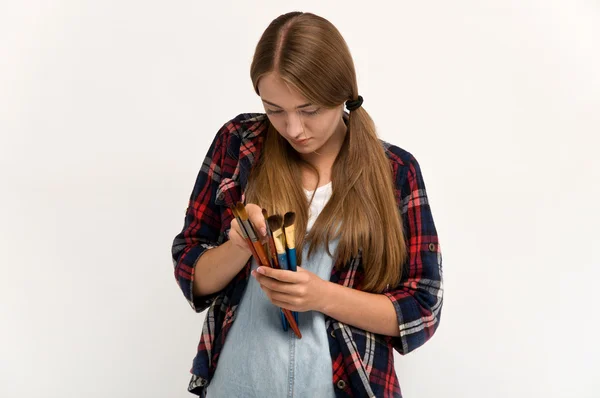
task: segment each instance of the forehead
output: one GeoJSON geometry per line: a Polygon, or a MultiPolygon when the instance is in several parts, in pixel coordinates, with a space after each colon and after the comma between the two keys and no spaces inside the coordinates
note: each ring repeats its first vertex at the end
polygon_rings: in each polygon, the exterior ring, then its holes
{"type": "Polygon", "coordinates": [[[306,104],[310,102],[298,91],[279,77],[279,76],[273,73],[269,73],[259,79],[258,87],[261,99],[266,100],[284,108],[294,108],[306,104]]]}

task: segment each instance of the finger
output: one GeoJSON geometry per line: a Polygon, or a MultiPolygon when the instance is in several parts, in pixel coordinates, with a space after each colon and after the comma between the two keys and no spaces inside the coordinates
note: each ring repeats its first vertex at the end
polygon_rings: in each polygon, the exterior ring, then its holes
{"type": "Polygon", "coordinates": [[[235,219],[232,220],[228,237],[230,241],[234,243],[237,246],[243,249],[248,253],[252,253],[248,243],[241,233],[240,226],[235,219]]]}
{"type": "Polygon", "coordinates": [[[296,305],[298,300],[298,299],[292,296],[282,293],[273,291],[265,287],[261,287],[271,302],[281,307],[283,303],[285,306],[296,305]]]}
{"type": "Polygon", "coordinates": [[[252,275],[254,276],[261,286],[273,291],[295,296],[299,295],[298,285],[290,283],[278,281],[278,280],[261,275],[253,271],[252,275]]]}
{"type": "Polygon", "coordinates": [[[264,217],[262,213],[262,208],[257,205],[253,204],[247,204],[246,209],[248,213],[249,218],[254,228],[262,237],[266,236],[266,223],[264,217]]]}
{"type": "Polygon", "coordinates": [[[271,303],[278,307],[292,311],[303,312],[304,312],[299,305],[292,303],[275,299],[270,299],[271,303]]]}
{"type": "Polygon", "coordinates": [[[278,307],[289,310],[303,312],[307,310],[302,308],[302,299],[281,293],[275,292],[261,285],[261,288],[265,293],[270,302],[278,307]]]}
{"type": "Polygon", "coordinates": [[[258,267],[256,270],[258,273],[274,279],[278,280],[282,282],[293,283],[302,283],[307,281],[307,275],[305,272],[301,273],[296,272],[287,270],[284,270],[267,267],[258,267]]]}

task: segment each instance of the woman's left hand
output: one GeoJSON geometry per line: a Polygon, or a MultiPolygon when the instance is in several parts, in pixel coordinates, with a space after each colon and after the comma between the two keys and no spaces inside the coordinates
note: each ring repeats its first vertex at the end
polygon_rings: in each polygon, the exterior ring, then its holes
{"type": "Polygon", "coordinates": [[[302,312],[313,310],[320,311],[325,294],[325,290],[328,282],[323,280],[315,274],[298,266],[296,272],[287,270],[274,269],[269,267],[261,266],[251,273],[257,280],[271,302],[276,306],[293,311],[302,312]]]}

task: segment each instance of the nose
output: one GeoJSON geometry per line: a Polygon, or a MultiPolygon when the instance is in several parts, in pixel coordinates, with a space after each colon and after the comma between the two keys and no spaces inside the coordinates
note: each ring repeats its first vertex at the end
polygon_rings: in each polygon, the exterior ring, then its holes
{"type": "Polygon", "coordinates": [[[290,112],[287,121],[287,131],[289,136],[293,139],[300,139],[302,134],[304,133],[304,129],[302,120],[300,115],[296,112],[290,112]]]}

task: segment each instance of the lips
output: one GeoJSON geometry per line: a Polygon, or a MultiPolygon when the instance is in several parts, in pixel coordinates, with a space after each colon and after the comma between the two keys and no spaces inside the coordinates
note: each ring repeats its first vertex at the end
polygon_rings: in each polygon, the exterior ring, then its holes
{"type": "Polygon", "coordinates": [[[304,138],[306,139],[298,140],[292,140],[293,143],[297,145],[303,145],[307,143],[310,139],[311,138],[304,138]]]}

